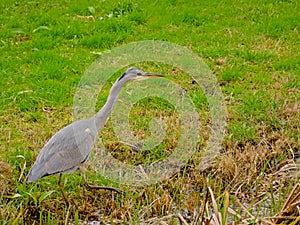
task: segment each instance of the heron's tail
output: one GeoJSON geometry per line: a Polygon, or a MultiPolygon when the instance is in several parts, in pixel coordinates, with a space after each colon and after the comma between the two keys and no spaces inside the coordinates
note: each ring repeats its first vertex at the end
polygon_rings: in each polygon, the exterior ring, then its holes
{"type": "Polygon", "coordinates": [[[28,183],[33,182],[41,178],[49,175],[45,169],[45,168],[38,165],[34,164],[32,168],[30,170],[26,178],[26,182],[28,183]]]}

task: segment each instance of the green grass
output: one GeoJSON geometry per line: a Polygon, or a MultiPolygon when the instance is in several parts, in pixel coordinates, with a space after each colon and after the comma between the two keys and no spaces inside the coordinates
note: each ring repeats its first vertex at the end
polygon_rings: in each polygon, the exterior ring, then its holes
{"type": "MultiPolygon", "coordinates": [[[[241,1],[185,1],[177,0],[151,1],[126,0],[122,1],[30,1],[16,2],[1,0],[0,5],[0,131],[0,224],[55,224],[64,222],[66,215],[76,224],[94,220],[114,224],[136,224],[147,221],[151,225],[163,221],[169,224],[191,223],[197,220],[196,215],[204,221],[213,214],[222,213],[222,224],[230,221],[258,223],[296,223],[299,214],[293,202],[299,201],[299,178],[292,175],[299,173],[293,166],[299,157],[300,67],[299,4],[297,0],[241,1]],[[185,46],[202,58],[216,76],[225,98],[228,114],[228,124],[221,154],[212,167],[202,172],[195,169],[201,154],[195,154],[186,167],[168,180],[142,188],[121,186],[127,192],[123,197],[106,192],[84,190],[82,178],[77,174],[64,176],[66,193],[80,208],[71,207],[69,213],[56,184],[59,177],[51,176],[29,185],[21,184],[40,150],[50,137],[63,127],[71,123],[73,99],[78,84],[85,71],[97,58],[100,53],[121,45],[140,40],[163,40],[185,46]],[[204,206],[212,207],[215,198],[218,208],[208,212],[204,206]],[[212,188],[214,195],[210,194],[208,186],[212,188]],[[235,215],[228,208],[235,210],[235,215]]],[[[145,99],[134,105],[130,115],[132,132],[141,139],[150,134],[149,127],[151,115],[164,116],[167,128],[164,142],[151,151],[141,153],[135,152],[127,146],[119,143],[113,132],[110,121],[101,133],[107,147],[115,157],[132,164],[148,164],[167,157],[177,145],[178,133],[178,115],[167,101],[155,99],[145,99]]],[[[155,72],[165,74],[173,81],[185,89],[197,108],[202,125],[198,143],[200,150],[206,145],[210,129],[210,118],[207,101],[203,93],[183,71],[168,65],[145,62],[136,65],[155,72]]],[[[119,185],[89,170],[89,182],[117,186],[119,185]]],[[[97,110],[104,104],[111,84],[107,84],[105,91],[98,97],[97,110]]]]}

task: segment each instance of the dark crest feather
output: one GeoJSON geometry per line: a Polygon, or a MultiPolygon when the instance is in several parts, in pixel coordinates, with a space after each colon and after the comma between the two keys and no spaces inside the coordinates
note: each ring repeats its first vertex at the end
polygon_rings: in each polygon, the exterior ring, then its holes
{"type": "Polygon", "coordinates": [[[119,77],[118,81],[120,81],[126,74],[126,72],[125,72],[119,77]]]}

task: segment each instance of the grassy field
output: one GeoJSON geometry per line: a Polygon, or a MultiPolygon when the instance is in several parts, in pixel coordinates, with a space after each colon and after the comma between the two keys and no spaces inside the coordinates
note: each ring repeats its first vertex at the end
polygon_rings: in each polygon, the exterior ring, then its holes
{"type": "MultiPolygon", "coordinates": [[[[300,137],[300,13],[299,2],[295,0],[241,1],[198,1],[167,0],[161,1],[136,1],[132,0],[118,1],[52,1],[48,0],[16,2],[1,0],[0,5],[0,75],[0,131],[0,224],[64,224],[67,219],[74,224],[89,223],[93,221],[97,224],[292,224],[300,224],[300,188],[299,177],[300,137]],[[121,45],[140,40],[162,40],[185,46],[203,59],[216,76],[225,98],[228,113],[227,118],[228,125],[222,146],[222,150],[212,166],[201,172],[196,167],[201,155],[196,153],[187,165],[168,179],[159,183],[142,187],[123,186],[97,175],[92,169],[88,170],[89,180],[94,184],[115,186],[125,190],[124,196],[104,191],[90,191],[83,188],[83,180],[79,173],[63,176],[65,189],[74,204],[68,209],[57,186],[58,176],[49,176],[29,185],[23,182],[38,153],[50,137],[72,121],[73,98],[81,78],[88,67],[104,52],[121,45]]],[[[110,120],[100,135],[115,157],[132,164],[149,164],[168,155],[176,144],[177,114],[172,107],[165,107],[166,103],[155,99],[142,101],[134,107],[131,116],[133,133],[141,138],[147,136],[150,113],[160,111],[166,118],[168,137],[164,146],[146,154],[137,153],[118,143],[112,131],[110,120]]],[[[209,134],[210,118],[206,100],[199,88],[193,86],[187,75],[182,71],[169,65],[152,64],[145,62],[137,66],[165,74],[186,89],[197,107],[203,125],[199,139],[199,153],[206,144],[209,134]]],[[[98,97],[97,110],[103,105],[107,96],[108,92],[98,97]]]]}

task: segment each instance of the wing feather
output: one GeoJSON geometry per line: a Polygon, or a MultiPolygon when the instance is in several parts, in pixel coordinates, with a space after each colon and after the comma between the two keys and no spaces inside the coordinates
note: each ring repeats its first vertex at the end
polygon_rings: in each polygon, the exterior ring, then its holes
{"type": "Polygon", "coordinates": [[[95,139],[98,133],[94,124],[92,120],[82,120],[73,123],[62,129],[53,136],[46,144],[40,152],[37,158],[35,163],[31,169],[27,178],[28,181],[34,181],[40,178],[51,174],[67,172],[67,173],[71,173],[77,170],[78,166],[85,161],[88,157],[95,139]]]}

